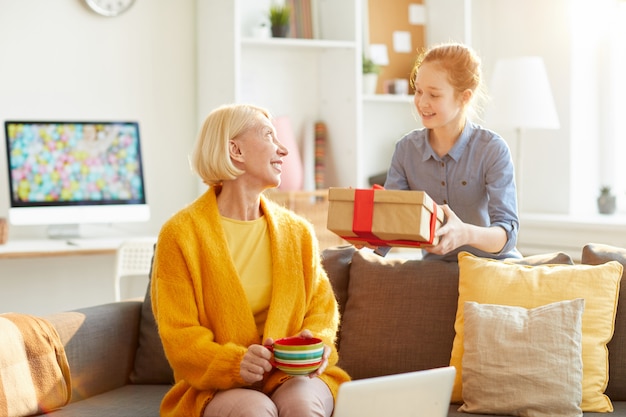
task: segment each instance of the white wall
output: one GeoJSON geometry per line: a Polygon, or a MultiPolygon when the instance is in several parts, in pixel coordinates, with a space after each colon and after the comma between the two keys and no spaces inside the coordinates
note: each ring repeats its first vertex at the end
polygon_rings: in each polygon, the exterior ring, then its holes
{"type": "MultiPolygon", "coordinates": [[[[522,207],[525,212],[560,213],[570,213],[570,145],[571,53],[570,0],[553,0],[549,1],[535,0],[472,0],[472,43],[482,57],[486,79],[488,83],[497,59],[538,54],[544,59],[561,126],[559,130],[526,130],[522,132],[523,176],[522,207]]],[[[499,131],[515,151],[515,139],[514,131],[499,131]]]]}
{"type": "MultiPolygon", "coordinates": [[[[198,195],[198,181],[188,170],[187,154],[195,138],[199,120],[206,111],[196,105],[196,24],[196,2],[192,0],[138,0],[126,14],[116,18],[99,17],[88,10],[81,0],[0,0],[0,119],[16,118],[49,119],[135,119],[140,121],[148,196],[153,218],[147,223],[116,226],[140,235],[154,234],[169,216],[198,195]]],[[[545,60],[562,127],[557,131],[529,131],[524,133],[524,154],[526,161],[524,184],[525,208],[530,211],[568,213],[573,192],[581,192],[571,180],[571,156],[583,148],[571,148],[571,44],[569,22],[569,0],[427,0],[430,23],[426,41],[430,43],[452,40],[467,41],[477,49],[483,60],[487,81],[497,58],[525,54],[541,55],[545,60]]],[[[0,260],[0,311],[19,311],[43,313],[113,301],[113,258],[107,255],[30,259],[0,260]]],[[[6,216],[8,208],[6,158],[0,146],[0,217],[6,216]]],[[[10,227],[10,239],[46,236],[43,228],[10,227]]],[[[513,141],[513,132],[501,131],[506,140],[513,141]]]]}
{"type": "MultiPolygon", "coordinates": [[[[558,213],[570,213],[570,146],[570,117],[571,75],[570,0],[429,0],[427,4],[429,17],[427,40],[429,44],[450,41],[464,42],[472,46],[482,59],[485,82],[488,86],[497,59],[529,55],[540,55],[545,62],[561,126],[560,130],[529,130],[522,132],[523,159],[523,210],[527,212],[558,213]]],[[[497,130],[510,145],[515,158],[515,131],[497,130]]]]}
{"type": "MultiPolygon", "coordinates": [[[[159,0],[137,1],[127,13],[115,18],[102,17],[88,10],[81,0],[0,0],[0,120],[19,119],[137,120],[140,124],[148,199],[152,215],[148,223],[122,225],[126,229],[142,234],[154,234],[167,217],[197,195],[194,178],[189,172],[186,156],[195,137],[197,126],[195,107],[195,2],[191,0],[159,0]]],[[[6,158],[2,149],[0,156],[0,217],[7,215],[9,204],[7,186],[6,158]]],[[[45,237],[44,228],[12,226],[9,237],[45,237]]]]}
{"type": "MultiPolygon", "coordinates": [[[[169,216],[197,196],[197,181],[189,171],[186,158],[197,133],[195,65],[195,0],[138,0],[127,13],[115,18],[100,17],[87,9],[81,0],[0,0],[0,119],[71,119],[86,120],[128,119],[140,121],[148,201],[151,207],[151,220],[145,223],[114,225],[114,230],[143,235],[154,235],[169,216]]],[[[0,260],[0,311],[20,311],[37,314],[92,305],[113,300],[113,257],[108,255],[0,260]]],[[[6,217],[9,205],[7,185],[6,158],[2,145],[0,153],[0,217],[6,217]]],[[[11,226],[9,239],[46,237],[44,227],[17,227],[11,226]]]]}
{"type": "MultiPolygon", "coordinates": [[[[610,21],[605,11],[615,2],[609,0],[429,0],[428,42],[433,43],[455,40],[463,41],[473,46],[482,58],[485,80],[489,82],[497,59],[525,55],[539,55],[544,59],[561,126],[559,130],[525,130],[522,137],[523,154],[523,182],[521,222],[518,246],[522,253],[529,254],[563,250],[579,261],[583,244],[597,242],[623,247],[626,218],[623,211],[613,216],[598,215],[595,202],[601,181],[611,183],[606,177],[608,169],[603,166],[602,147],[615,150],[615,144],[607,143],[607,115],[612,109],[601,89],[608,78],[606,49],[597,47],[611,35],[607,33],[610,21]],[[467,15],[471,15],[471,29],[469,35],[465,24],[467,15]],[[460,17],[458,10],[465,11],[465,17],[460,17]],[[455,13],[445,14],[454,9],[455,13]]],[[[515,135],[513,131],[497,130],[509,143],[515,158],[515,135]]]]}

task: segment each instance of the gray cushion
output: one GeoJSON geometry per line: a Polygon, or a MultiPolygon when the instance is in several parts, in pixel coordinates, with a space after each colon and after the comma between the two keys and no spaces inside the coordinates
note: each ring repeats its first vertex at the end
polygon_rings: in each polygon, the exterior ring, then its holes
{"type": "Polygon", "coordinates": [[[173,372],[166,358],[151,305],[151,300],[150,279],[146,292],[141,311],[141,315],[138,346],[135,358],[134,368],[130,375],[130,381],[134,384],[170,384],[174,382],[173,372]]]}
{"type": "Polygon", "coordinates": [[[70,368],[72,384],[72,402],[79,401],[85,398],[120,387],[128,382],[128,376],[132,369],[138,338],[138,327],[141,304],[136,301],[123,301],[84,308],[75,311],[56,313],[46,317],[55,327],[64,344],[70,368]]]}
{"type": "Polygon", "coordinates": [[[486,304],[469,301],[464,302],[464,349],[462,361],[462,382],[463,404],[460,409],[469,413],[507,414],[530,417],[583,417],[581,408],[583,371],[582,350],[582,319],[585,301],[581,298],[550,303],[529,309],[517,306],[486,304]]]}
{"type": "Polygon", "coordinates": [[[343,315],[348,294],[348,287],[352,257],[356,249],[353,245],[345,245],[343,246],[338,246],[325,249],[322,253],[322,264],[329,277],[332,286],[339,305],[340,314],[343,315]]]}

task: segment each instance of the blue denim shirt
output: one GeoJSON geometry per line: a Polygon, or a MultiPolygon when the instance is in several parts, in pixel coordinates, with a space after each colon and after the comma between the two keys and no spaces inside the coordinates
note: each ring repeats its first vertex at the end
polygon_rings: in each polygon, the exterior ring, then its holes
{"type": "Polygon", "coordinates": [[[488,253],[469,246],[464,246],[442,256],[424,252],[424,259],[439,259],[456,262],[459,251],[467,251],[479,256],[501,259],[513,257],[521,257],[516,247],[519,224],[513,162],[508,146],[501,136],[467,120],[464,130],[450,151],[444,157],[439,157],[432,148],[428,139],[429,129],[420,129],[409,132],[397,143],[385,184],[386,189],[426,191],[437,204],[447,204],[463,222],[479,226],[500,226],[507,232],[507,242],[499,253],[488,253]]]}

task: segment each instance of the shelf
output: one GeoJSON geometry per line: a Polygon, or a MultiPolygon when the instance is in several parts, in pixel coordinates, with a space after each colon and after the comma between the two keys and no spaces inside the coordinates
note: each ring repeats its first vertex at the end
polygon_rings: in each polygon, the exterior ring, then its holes
{"type": "Polygon", "coordinates": [[[286,47],[298,48],[329,49],[333,48],[342,49],[352,49],[356,47],[356,43],[352,41],[342,41],[334,40],[312,39],[288,38],[255,38],[247,37],[242,39],[242,45],[247,46],[270,47],[270,48],[277,47],[285,48],[286,47]]]}
{"type": "Polygon", "coordinates": [[[209,111],[224,103],[259,103],[276,115],[288,115],[301,148],[310,149],[310,127],[313,121],[324,120],[328,131],[325,178],[327,186],[366,187],[370,176],[388,169],[395,142],[407,132],[417,126],[411,95],[362,95],[361,72],[362,68],[364,15],[363,10],[367,2],[360,0],[321,0],[317,2],[320,39],[255,37],[255,31],[273,0],[241,0],[229,1],[211,0],[198,2],[197,12],[198,32],[198,57],[197,72],[199,76],[198,117],[201,121],[209,111]],[[219,65],[215,65],[215,57],[219,57],[219,65]]]}
{"type": "Polygon", "coordinates": [[[618,247],[626,247],[626,215],[622,213],[611,215],[603,215],[592,213],[584,215],[527,213],[520,213],[520,229],[518,239],[518,249],[525,255],[561,251],[569,254],[576,263],[580,261],[582,248],[589,243],[601,243],[618,247]]]}
{"type": "Polygon", "coordinates": [[[382,94],[370,94],[362,96],[364,102],[389,103],[409,103],[413,102],[413,95],[404,95],[382,94]]]}
{"type": "Polygon", "coordinates": [[[623,233],[626,231],[626,213],[618,213],[611,215],[606,215],[595,213],[590,213],[577,215],[565,214],[543,213],[522,213],[519,215],[521,223],[545,227],[568,229],[575,227],[590,230],[618,230],[623,233]]]}

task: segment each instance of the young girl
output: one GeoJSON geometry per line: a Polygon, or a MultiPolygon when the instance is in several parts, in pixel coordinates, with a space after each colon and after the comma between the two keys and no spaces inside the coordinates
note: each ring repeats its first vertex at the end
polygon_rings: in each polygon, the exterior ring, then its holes
{"type": "Polygon", "coordinates": [[[472,103],[482,92],[480,58],[469,48],[460,44],[443,44],[429,50],[419,56],[411,73],[411,82],[415,90],[414,105],[425,128],[411,131],[397,143],[384,187],[390,189],[426,191],[440,205],[446,217],[446,223],[436,232],[440,239],[436,246],[425,248],[424,258],[456,261],[458,252],[465,250],[480,256],[496,258],[521,257],[515,247],[519,226],[513,165],[508,145],[499,135],[470,121],[467,117],[472,103]]]}

